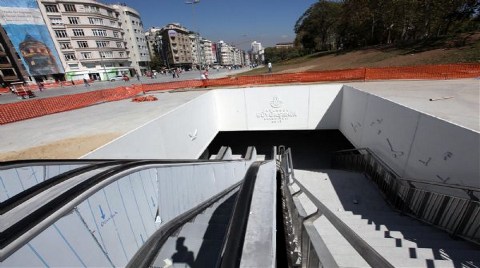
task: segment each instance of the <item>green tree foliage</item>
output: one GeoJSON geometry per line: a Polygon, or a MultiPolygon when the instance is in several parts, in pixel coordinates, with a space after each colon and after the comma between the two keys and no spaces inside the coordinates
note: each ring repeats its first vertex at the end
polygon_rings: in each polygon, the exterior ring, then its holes
{"type": "Polygon", "coordinates": [[[306,53],[307,52],[302,49],[297,47],[293,48],[282,48],[268,47],[270,48],[265,48],[265,58],[272,62],[273,63],[290,59],[299,57],[305,55],[306,53]]]}
{"type": "Polygon", "coordinates": [[[156,70],[158,71],[165,67],[164,61],[163,60],[161,56],[158,52],[159,51],[157,46],[155,43],[153,47],[154,55],[152,55],[150,63],[150,66],[152,70],[156,70]]]}
{"type": "Polygon", "coordinates": [[[352,48],[370,45],[398,43],[413,41],[433,39],[444,36],[463,32],[480,30],[480,1],[476,0],[352,0],[334,1],[320,0],[309,8],[298,20],[294,28],[296,35],[295,44],[312,51],[329,50],[339,48],[352,48]]]}

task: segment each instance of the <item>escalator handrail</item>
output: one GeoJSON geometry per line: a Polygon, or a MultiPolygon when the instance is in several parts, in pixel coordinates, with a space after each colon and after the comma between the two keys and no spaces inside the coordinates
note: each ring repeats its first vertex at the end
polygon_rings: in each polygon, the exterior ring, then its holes
{"type": "Polygon", "coordinates": [[[220,259],[217,267],[228,268],[238,267],[242,252],[244,242],[244,238],[249,217],[250,207],[257,176],[260,166],[271,161],[255,161],[248,169],[241,187],[237,196],[237,197],[227,233],[226,240],[223,245],[221,261],[220,259]]]}
{"type": "MultiPolygon", "coordinates": [[[[152,165],[164,164],[164,161],[154,160],[140,160],[120,165],[95,175],[90,178],[67,190],[52,200],[47,201],[39,208],[8,228],[3,232],[0,233],[0,261],[2,261],[58,219],[63,216],[96,192],[111,183],[130,174],[144,169],[153,168],[152,165]]],[[[195,161],[183,160],[183,163],[201,164],[224,163],[226,161],[195,161]]],[[[241,161],[245,160],[234,160],[227,162],[241,161]]],[[[183,164],[180,161],[175,164],[183,164]]]]}
{"type": "Polygon", "coordinates": [[[127,160],[123,160],[119,161],[115,161],[98,163],[80,167],[60,174],[48,179],[41,182],[13,196],[3,202],[0,202],[0,216],[7,212],[36,195],[40,193],[53,186],[79,175],[93,170],[110,166],[122,164],[127,162],[127,160]]]}

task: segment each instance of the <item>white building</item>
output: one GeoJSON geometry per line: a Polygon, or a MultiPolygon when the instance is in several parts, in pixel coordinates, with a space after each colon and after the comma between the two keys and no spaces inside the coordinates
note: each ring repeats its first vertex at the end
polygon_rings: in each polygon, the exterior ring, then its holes
{"type": "Polygon", "coordinates": [[[158,28],[152,27],[145,32],[145,37],[150,57],[152,59],[157,52],[158,54],[158,47],[160,44],[158,35],[160,30],[160,28],[158,28]],[[157,49],[157,51],[154,50],[157,49]]]}
{"type": "Polygon", "coordinates": [[[225,66],[229,66],[233,65],[234,61],[233,56],[234,58],[233,51],[233,47],[221,40],[217,44],[217,51],[218,63],[221,65],[225,66]]]}
{"type": "Polygon", "coordinates": [[[202,61],[201,52],[199,48],[199,39],[197,34],[193,32],[190,32],[188,36],[190,41],[190,47],[192,58],[193,68],[197,68],[194,66],[200,65],[202,61]]]}
{"type": "Polygon", "coordinates": [[[204,56],[203,58],[205,59],[204,64],[209,65],[214,65],[212,64],[216,62],[216,55],[215,55],[212,41],[206,39],[202,39],[201,42],[202,53],[204,56]]]}
{"type": "Polygon", "coordinates": [[[118,75],[131,73],[131,65],[127,49],[125,48],[123,26],[122,21],[119,20],[119,13],[111,6],[92,0],[38,0],[40,9],[49,30],[51,34],[65,70],[67,80],[96,79],[106,80],[118,75]]]}
{"type": "Polygon", "coordinates": [[[254,41],[251,44],[251,48],[253,53],[255,54],[259,54],[263,49],[263,48],[260,42],[254,41]]]}
{"type": "Polygon", "coordinates": [[[145,35],[141,18],[139,13],[134,9],[123,4],[118,5],[112,5],[118,11],[119,15],[119,21],[123,24],[122,28],[124,29],[124,39],[126,42],[127,49],[129,52],[129,57],[132,62],[131,66],[135,69],[136,73],[143,75],[149,68],[150,56],[145,35]]]}

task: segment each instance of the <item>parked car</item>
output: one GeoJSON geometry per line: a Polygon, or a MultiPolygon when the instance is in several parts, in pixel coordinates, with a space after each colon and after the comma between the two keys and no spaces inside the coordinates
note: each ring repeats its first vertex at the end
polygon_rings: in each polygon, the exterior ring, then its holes
{"type": "Polygon", "coordinates": [[[116,81],[122,81],[122,80],[126,82],[127,80],[128,82],[130,78],[128,76],[124,75],[117,75],[117,76],[110,78],[110,80],[111,82],[116,81]]]}

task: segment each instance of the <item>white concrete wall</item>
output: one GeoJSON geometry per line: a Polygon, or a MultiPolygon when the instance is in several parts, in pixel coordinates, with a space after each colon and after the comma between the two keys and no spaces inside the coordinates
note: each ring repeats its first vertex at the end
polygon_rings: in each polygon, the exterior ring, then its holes
{"type": "Polygon", "coordinates": [[[334,84],[332,85],[294,85],[271,87],[261,87],[251,88],[218,90],[214,92],[216,100],[218,114],[219,130],[223,131],[246,130],[283,130],[328,129],[337,129],[340,117],[341,101],[341,85],[334,84]]]}
{"type": "Polygon", "coordinates": [[[480,187],[479,175],[479,133],[461,127],[445,121],[408,108],[371,94],[360,91],[345,85],[343,93],[343,102],[340,123],[340,131],[357,147],[367,147],[371,149],[401,176],[405,177],[442,183],[463,185],[467,186],[480,187]]]}
{"type": "Polygon", "coordinates": [[[143,159],[147,158],[156,159],[194,159],[199,157],[218,132],[218,125],[217,121],[215,100],[211,94],[204,94],[166,114],[154,119],[148,123],[134,130],[86,155],[82,158],[94,159],[103,158],[134,159],[143,159]]]}

